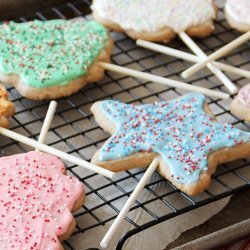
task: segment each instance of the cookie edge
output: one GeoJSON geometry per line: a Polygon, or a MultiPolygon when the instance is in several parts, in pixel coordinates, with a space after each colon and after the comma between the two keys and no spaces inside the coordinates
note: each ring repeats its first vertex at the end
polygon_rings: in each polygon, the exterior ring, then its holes
{"type": "MultiPolygon", "coordinates": [[[[123,29],[120,25],[109,20],[101,17],[97,12],[95,9],[93,12],[93,19],[102,24],[107,28],[114,31],[118,32],[122,32],[126,34],[130,37],[135,40],[140,39],[153,42],[164,42],[166,43],[175,38],[176,34],[171,28],[167,27],[160,30],[156,32],[137,32],[131,29],[127,30],[123,29]]],[[[214,30],[214,22],[213,20],[217,18],[215,17],[216,18],[212,18],[205,22],[198,25],[195,25],[188,28],[185,31],[189,36],[198,38],[205,37],[209,36],[214,30]]],[[[215,16],[217,16],[218,10],[214,2],[213,0],[212,3],[215,12],[215,16]]]]}
{"type": "Polygon", "coordinates": [[[28,86],[22,79],[19,75],[15,74],[7,75],[0,72],[0,81],[5,84],[13,86],[21,95],[29,99],[34,100],[46,100],[57,99],[63,97],[69,96],[75,93],[85,86],[89,83],[95,82],[101,80],[104,75],[104,70],[99,64],[99,62],[110,62],[110,57],[113,47],[113,41],[109,34],[108,39],[105,46],[102,50],[98,56],[89,68],[87,74],[84,75],[74,80],[70,81],[67,85],[59,86],[54,86],[42,88],[36,88],[28,86]]]}
{"type": "Polygon", "coordinates": [[[8,92],[5,87],[1,84],[0,85],[0,126],[5,128],[9,127],[10,122],[10,118],[14,115],[15,111],[15,105],[9,100],[9,96],[8,92]]]}
{"type": "MultiPolygon", "coordinates": [[[[171,175],[169,167],[162,161],[159,163],[158,170],[161,175],[169,181],[175,186],[182,191],[188,194],[193,196],[198,194],[208,188],[211,182],[211,178],[212,174],[216,171],[218,165],[238,159],[245,158],[250,155],[250,142],[249,142],[230,147],[222,148],[218,150],[214,151],[208,155],[208,165],[207,170],[200,173],[200,177],[198,181],[194,183],[190,183],[184,184],[176,181],[171,175]]],[[[148,166],[157,155],[155,152],[150,153],[144,152],[136,153],[132,155],[119,160],[114,160],[102,162],[98,161],[99,149],[94,155],[91,162],[97,165],[115,172],[125,171],[134,168],[148,166]]],[[[94,117],[99,126],[111,134],[113,134],[116,130],[115,126],[106,116],[102,114],[100,103],[101,102],[97,102],[92,105],[90,110],[94,115],[94,117]]],[[[212,116],[215,121],[217,121],[211,110],[205,101],[203,108],[204,112],[212,116]]]]}

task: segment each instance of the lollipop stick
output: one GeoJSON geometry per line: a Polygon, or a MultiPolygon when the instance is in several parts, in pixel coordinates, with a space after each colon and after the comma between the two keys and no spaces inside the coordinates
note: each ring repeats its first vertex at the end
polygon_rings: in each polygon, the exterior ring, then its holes
{"type": "Polygon", "coordinates": [[[174,87],[189,91],[191,91],[201,93],[208,96],[224,99],[228,99],[229,95],[225,93],[220,92],[197,86],[192,85],[178,81],[167,78],[162,77],[139,71],[119,66],[112,64],[101,62],[100,61],[100,65],[104,68],[108,70],[135,77],[149,81],[157,82],[161,84],[166,85],[170,87],[174,87]]]}
{"type": "Polygon", "coordinates": [[[191,67],[190,68],[183,72],[183,77],[187,78],[196,72],[201,69],[207,64],[210,62],[214,61],[222,57],[237,47],[244,43],[248,40],[250,39],[250,31],[249,31],[223,47],[207,57],[206,59],[204,56],[204,60],[201,61],[191,67]]]}
{"type": "Polygon", "coordinates": [[[113,179],[115,174],[111,171],[100,167],[86,161],[82,159],[80,159],[74,156],[49,146],[41,143],[12,131],[4,128],[0,126],[0,134],[1,134],[8,137],[25,144],[42,151],[53,155],[80,166],[112,179],[113,179]]]}
{"type": "Polygon", "coordinates": [[[113,236],[116,232],[122,221],[123,220],[137,198],[140,194],[142,190],[148,182],[149,179],[159,164],[160,160],[160,156],[159,156],[155,158],[147,169],[145,173],[140,181],[125,204],[115,220],[106,234],[100,244],[101,247],[106,248],[113,236]]]}
{"type": "MultiPolygon", "coordinates": [[[[215,67],[212,63],[208,63],[207,67],[214,73],[217,77],[228,89],[231,93],[236,93],[238,90],[234,84],[228,79],[222,71],[215,67]]],[[[193,40],[184,32],[180,32],[179,35],[179,36],[188,47],[195,53],[204,60],[207,58],[207,55],[199,48],[197,44],[195,44],[193,40]]],[[[186,76],[183,71],[182,75],[185,79],[186,76]]]]}
{"type": "MultiPolygon", "coordinates": [[[[196,63],[201,61],[202,59],[199,57],[195,55],[185,52],[155,43],[142,40],[138,39],[136,42],[137,45],[146,48],[157,52],[175,57],[180,59],[185,60],[196,63]]],[[[228,65],[223,63],[217,62],[213,62],[213,65],[222,70],[242,77],[250,78],[250,71],[228,65]]]]}
{"type": "Polygon", "coordinates": [[[53,119],[55,111],[56,111],[57,103],[56,101],[51,101],[45,118],[41,131],[39,137],[38,142],[43,143],[45,143],[46,138],[51,125],[51,123],[53,119]]]}

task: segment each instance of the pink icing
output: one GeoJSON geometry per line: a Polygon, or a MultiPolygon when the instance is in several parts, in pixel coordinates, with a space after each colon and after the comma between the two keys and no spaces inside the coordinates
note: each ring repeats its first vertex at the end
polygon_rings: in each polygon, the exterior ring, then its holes
{"type": "Polygon", "coordinates": [[[72,177],[64,175],[65,169],[63,162],[57,158],[48,154],[33,151],[25,154],[21,154],[0,158],[0,249],[36,250],[39,249],[45,250],[60,249],[60,243],[57,237],[65,233],[73,217],[70,210],[72,209],[75,202],[81,194],[82,190],[82,185],[78,180],[72,177]]]}
{"type": "Polygon", "coordinates": [[[240,89],[238,96],[239,101],[243,104],[248,107],[250,107],[250,84],[247,85],[240,89]]]}

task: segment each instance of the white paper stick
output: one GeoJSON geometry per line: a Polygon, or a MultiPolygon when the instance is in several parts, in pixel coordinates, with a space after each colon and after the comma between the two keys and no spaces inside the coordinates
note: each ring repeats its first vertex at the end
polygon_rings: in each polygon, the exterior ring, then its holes
{"type": "MultiPolygon", "coordinates": [[[[237,87],[233,84],[223,72],[217,68],[211,63],[208,63],[207,66],[210,70],[210,71],[214,73],[217,77],[225,86],[231,93],[235,93],[238,91],[237,87]]],[[[184,32],[180,32],[179,35],[179,36],[186,45],[196,54],[204,60],[208,57],[207,56],[189,36],[184,32]]],[[[183,71],[182,76],[182,77],[186,78],[186,76],[183,71]]]]}
{"type": "Polygon", "coordinates": [[[122,221],[125,217],[128,212],[143,189],[148,182],[153,173],[159,164],[161,157],[157,156],[152,162],[139,182],[129,198],[125,204],[115,220],[104,237],[100,244],[101,248],[106,248],[112,238],[116,232],[122,221]]]}
{"type": "Polygon", "coordinates": [[[103,68],[126,75],[127,75],[142,79],[149,81],[155,82],[172,87],[183,89],[189,91],[191,91],[201,93],[208,96],[224,99],[228,99],[229,98],[229,94],[212,90],[205,88],[188,84],[183,82],[174,80],[167,78],[162,77],[139,71],[127,68],[112,64],[101,62],[100,63],[100,64],[103,68]]]}
{"type": "Polygon", "coordinates": [[[206,58],[200,62],[190,67],[190,68],[183,72],[183,77],[185,77],[185,78],[190,76],[196,72],[201,69],[207,64],[210,62],[214,61],[222,57],[245,42],[250,39],[250,31],[249,31],[223,47],[210,55],[206,58]]]}
{"type": "MultiPolygon", "coordinates": [[[[138,39],[136,42],[138,46],[140,46],[157,52],[175,57],[180,59],[185,60],[196,63],[201,61],[202,59],[199,57],[195,55],[182,51],[165,46],[155,43],[138,39]]],[[[247,78],[250,78],[250,71],[239,68],[222,63],[218,62],[213,62],[213,65],[222,70],[233,74],[236,75],[247,78]]]]}
{"type": "Polygon", "coordinates": [[[47,145],[38,142],[34,140],[7,129],[0,127],[0,134],[1,134],[8,137],[37,149],[44,152],[48,153],[80,166],[97,173],[107,177],[113,179],[115,174],[111,171],[100,167],[86,161],[82,159],[80,159],[72,155],[71,155],[59,150],[47,145]]]}
{"type": "Polygon", "coordinates": [[[57,102],[55,101],[51,101],[45,118],[43,124],[39,137],[38,142],[43,143],[45,143],[46,138],[51,125],[51,123],[53,119],[56,109],[57,105],[57,102]]]}

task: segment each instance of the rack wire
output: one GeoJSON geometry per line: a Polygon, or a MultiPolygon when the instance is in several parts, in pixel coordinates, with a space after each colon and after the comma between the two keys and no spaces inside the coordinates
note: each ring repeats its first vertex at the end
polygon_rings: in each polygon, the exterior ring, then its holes
{"type": "MultiPolygon", "coordinates": [[[[117,99],[129,103],[149,103],[153,101],[165,99],[171,100],[183,94],[180,90],[112,73],[106,72],[104,79],[98,83],[90,84],[72,96],[58,100],[58,109],[47,140],[48,144],[89,161],[93,154],[110,135],[97,126],[88,108],[93,102],[103,99],[117,99]]],[[[170,183],[155,172],[150,181],[143,192],[148,194],[139,199],[131,210],[135,213],[146,213],[148,220],[139,223],[128,215],[125,220],[134,227],[121,237],[116,249],[121,249],[126,241],[134,235],[153,226],[186,212],[236,193],[250,187],[250,160],[240,160],[235,162],[220,166],[213,177],[211,186],[203,193],[196,197],[191,197],[179,191],[170,183]],[[153,206],[156,202],[161,204],[161,211],[154,211],[153,206]],[[164,183],[164,190],[156,188],[164,183]]],[[[76,177],[84,183],[87,199],[81,210],[75,213],[77,225],[76,230],[69,240],[64,243],[65,249],[79,249],[74,244],[74,237],[83,237],[86,232],[114,220],[121,208],[118,203],[127,199],[145,171],[144,167],[120,173],[115,182],[69,163],[67,167],[68,173],[76,177]],[[101,212],[104,208],[106,212],[105,216],[101,212]]],[[[111,33],[116,45],[111,56],[113,63],[163,76],[181,80],[180,73],[189,66],[187,62],[137,47],[134,41],[123,34],[111,33]]],[[[7,87],[10,94],[10,98],[16,106],[16,113],[11,122],[11,129],[26,136],[37,139],[44,119],[49,102],[43,101],[34,102],[21,97],[13,87],[7,87]]],[[[18,18],[17,21],[27,21],[35,19],[45,20],[59,18],[67,19],[82,16],[90,19],[90,1],[75,0],[63,5],[54,7],[44,12],[37,12],[32,15],[18,18]]],[[[196,40],[199,46],[208,54],[236,38],[240,34],[228,27],[222,11],[223,1],[217,1],[219,8],[219,13],[214,34],[207,38],[196,40]]],[[[250,125],[232,115],[228,108],[233,96],[226,102],[218,99],[208,99],[210,107],[219,121],[231,123],[244,130],[249,131],[250,125]]],[[[249,44],[245,44],[231,53],[228,57],[220,61],[246,69],[250,69],[250,53],[249,44]]],[[[207,70],[203,70],[191,78],[189,83],[225,92],[224,86],[207,70]]],[[[26,151],[31,149],[6,138],[1,138],[1,155],[9,155],[26,151]]],[[[187,47],[177,38],[168,45],[184,51],[188,51],[187,47]]],[[[246,79],[230,75],[231,79],[240,87],[247,83],[246,79]]]]}

